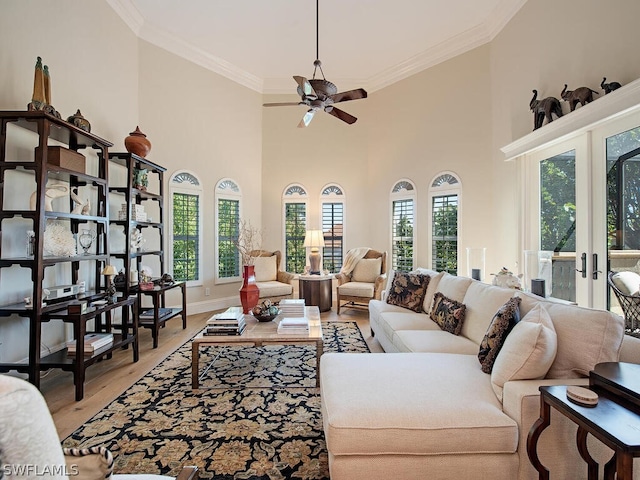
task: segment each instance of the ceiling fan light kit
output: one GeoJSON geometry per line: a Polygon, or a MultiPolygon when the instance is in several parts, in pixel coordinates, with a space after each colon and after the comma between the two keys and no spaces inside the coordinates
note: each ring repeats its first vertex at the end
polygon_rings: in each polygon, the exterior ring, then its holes
{"type": "Polygon", "coordinates": [[[297,92],[301,99],[300,102],[289,102],[267,103],[262,105],[269,107],[276,106],[293,106],[302,105],[309,108],[298,125],[299,129],[308,126],[317,111],[321,110],[343,121],[348,124],[352,124],[358,121],[356,117],[334,106],[335,103],[367,98],[367,92],[361,88],[338,93],[336,85],[325,78],[322,68],[322,64],[319,59],[318,18],[318,6],[319,0],[316,0],[316,60],[313,62],[314,66],[313,76],[310,80],[301,76],[292,76],[297,84],[297,92]],[[318,68],[323,78],[315,78],[318,68]]]}

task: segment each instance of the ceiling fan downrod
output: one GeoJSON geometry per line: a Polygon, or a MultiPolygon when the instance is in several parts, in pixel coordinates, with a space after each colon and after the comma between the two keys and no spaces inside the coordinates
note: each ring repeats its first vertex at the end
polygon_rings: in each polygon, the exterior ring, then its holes
{"type": "Polygon", "coordinates": [[[325,78],[324,73],[322,69],[321,62],[319,59],[319,0],[316,0],[316,59],[314,62],[314,70],[313,74],[312,79],[315,79],[316,72],[319,67],[322,76],[324,80],[325,78]]]}

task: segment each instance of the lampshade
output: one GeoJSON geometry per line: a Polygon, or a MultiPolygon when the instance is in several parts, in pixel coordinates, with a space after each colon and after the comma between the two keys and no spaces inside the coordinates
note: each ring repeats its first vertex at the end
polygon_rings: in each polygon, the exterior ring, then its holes
{"type": "Polygon", "coordinates": [[[117,275],[118,273],[116,269],[113,265],[106,265],[104,269],[102,270],[101,274],[104,275],[109,275],[109,276],[113,275],[117,275]]]}
{"type": "Polygon", "coordinates": [[[309,247],[314,248],[323,247],[325,246],[324,241],[324,236],[322,230],[307,230],[306,233],[304,243],[304,247],[309,247]]]}

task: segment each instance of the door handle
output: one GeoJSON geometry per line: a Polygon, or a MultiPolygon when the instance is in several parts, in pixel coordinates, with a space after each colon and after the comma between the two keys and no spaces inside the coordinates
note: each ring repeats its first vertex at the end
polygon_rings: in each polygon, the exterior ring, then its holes
{"type": "Polygon", "coordinates": [[[592,275],[592,279],[597,280],[598,278],[598,274],[603,272],[599,270],[598,269],[598,256],[595,252],[592,257],[593,270],[592,275]]]}
{"type": "Polygon", "coordinates": [[[583,252],[581,255],[581,269],[576,269],[577,272],[581,273],[582,277],[583,278],[587,278],[587,254],[583,252]]]}

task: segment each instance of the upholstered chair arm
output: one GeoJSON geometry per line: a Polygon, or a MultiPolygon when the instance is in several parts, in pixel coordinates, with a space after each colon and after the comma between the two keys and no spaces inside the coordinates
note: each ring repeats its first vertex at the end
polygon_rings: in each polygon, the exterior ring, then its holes
{"type": "Polygon", "coordinates": [[[343,273],[339,273],[335,275],[335,277],[337,281],[337,285],[339,286],[343,284],[351,281],[351,275],[345,274],[343,273]]]}
{"type": "Polygon", "coordinates": [[[295,277],[295,275],[291,273],[282,271],[278,271],[277,274],[277,281],[284,283],[291,284],[293,280],[295,277]]]}
{"type": "Polygon", "coordinates": [[[375,281],[374,286],[374,299],[379,300],[381,299],[381,293],[383,289],[386,282],[387,277],[386,273],[378,276],[375,281]]]}

